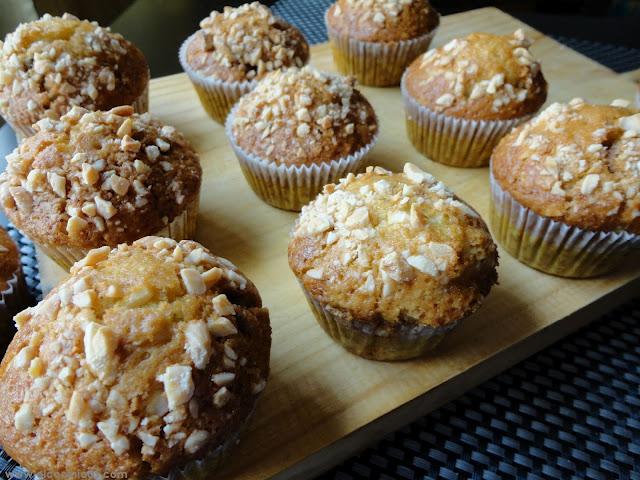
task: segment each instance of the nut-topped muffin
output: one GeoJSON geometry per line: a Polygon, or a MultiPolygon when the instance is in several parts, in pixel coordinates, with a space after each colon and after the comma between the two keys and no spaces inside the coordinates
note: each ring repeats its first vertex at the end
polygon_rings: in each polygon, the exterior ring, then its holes
{"type": "Polygon", "coordinates": [[[259,80],[272,71],[290,67],[301,67],[306,64],[309,58],[309,47],[302,33],[296,28],[274,15],[269,8],[256,1],[236,8],[226,6],[222,12],[214,11],[200,22],[200,29],[186,40],[180,49],[180,59],[183,69],[189,76],[207,113],[219,123],[223,123],[231,108],[238,98],[252,89],[259,80]]]}
{"type": "Polygon", "coordinates": [[[194,234],[202,172],[197,154],[185,138],[171,126],[164,125],[145,114],[134,114],[131,106],[121,106],[106,112],[91,112],[76,106],[59,120],[44,119],[35,124],[38,133],[27,139],[7,157],[8,168],[0,177],[0,201],[10,220],[61,266],[68,268],[91,248],[130,242],[150,234],[166,235],[177,239],[188,238],[194,234]]]}
{"type": "Polygon", "coordinates": [[[519,260],[535,268],[561,276],[582,277],[597,275],[611,270],[635,248],[640,247],[640,112],[629,108],[630,102],[616,99],[611,106],[589,104],[580,98],[566,104],[554,103],[533,119],[507,135],[494,150],[491,167],[492,187],[492,225],[499,242],[519,260]]]}
{"type": "Polygon", "coordinates": [[[405,69],[416,57],[427,50],[439,24],[439,15],[427,0],[338,0],[328,10],[325,17],[328,34],[335,62],[340,72],[346,75],[354,75],[363,85],[380,86],[398,85],[405,69]]]}
{"type": "Polygon", "coordinates": [[[271,333],[268,314],[254,285],[228,261],[212,255],[198,243],[148,236],[130,245],[93,250],[71,269],[71,277],[52,290],[40,304],[15,316],[18,330],[0,366],[0,442],[5,450],[27,470],[63,476],[79,472],[105,472],[125,474],[127,478],[144,478],[148,475],[192,474],[210,472],[237,438],[252,412],[257,398],[265,387],[269,371],[271,333]]]}
{"type": "Polygon", "coordinates": [[[14,314],[28,306],[31,299],[24,278],[21,265],[20,253],[16,244],[9,234],[4,228],[0,227],[0,347],[3,351],[8,344],[14,332],[12,318],[14,314]]]}
{"type": "Polygon", "coordinates": [[[374,144],[378,133],[378,123],[372,106],[355,87],[352,79],[333,74],[321,72],[311,67],[273,72],[266,76],[253,91],[241,98],[227,119],[227,133],[247,180],[258,196],[271,205],[290,210],[298,210],[316,196],[325,184],[336,181],[348,173],[361,170],[366,154],[374,144]]]}
{"type": "Polygon", "coordinates": [[[433,177],[412,164],[405,164],[403,173],[394,174],[379,167],[368,167],[367,172],[357,176],[349,175],[337,185],[327,185],[321,195],[303,209],[294,229],[289,246],[289,265],[298,279],[320,324],[328,334],[353,353],[376,360],[399,360],[419,356],[435,346],[462,319],[477,309],[497,279],[497,251],[485,224],[478,214],[433,177]]]}
{"type": "Polygon", "coordinates": [[[500,139],[514,126],[523,122],[540,109],[546,99],[547,85],[538,63],[529,50],[530,42],[521,30],[517,30],[513,35],[503,36],[476,32],[466,37],[452,40],[442,47],[430,51],[415,60],[403,75],[402,90],[405,103],[408,134],[411,141],[418,150],[433,160],[450,165],[468,167],[487,165],[492,150],[500,139]]]}
{"type": "Polygon", "coordinates": [[[45,14],[40,20],[20,25],[14,32],[7,35],[4,42],[0,42],[0,113],[21,137],[33,135],[32,124],[43,118],[58,119],[74,106],[80,106],[92,110],[107,110],[120,105],[131,105],[140,113],[148,111],[148,95],[149,68],[141,51],[120,35],[100,26],[95,22],[82,21],[67,13],[60,17],[55,17],[45,14]]]}

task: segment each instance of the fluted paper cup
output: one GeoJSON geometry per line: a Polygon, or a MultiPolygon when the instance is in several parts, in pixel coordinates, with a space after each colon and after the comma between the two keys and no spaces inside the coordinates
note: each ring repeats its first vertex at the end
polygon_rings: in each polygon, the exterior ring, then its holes
{"type": "Polygon", "coordinates": [[[491,221],[493,233],[496,239],[506,251],[522,263],[544,272],[563,277],[580,278],[592,277],[612,271],[630,254],[637,253],[640,248],[640,236],[624,231],[601,232],[585,230],[538,214],[521,204],[500,186],[491,173],[490,177],[491,191],[491,221]]]}
{"type": "MultiPolygon", "coordinates": [[[[184,211],[162,229],[154,234],[154,236],[168,237],[178,241],[185,239],[190,239],[194,237],[196,229],[199,200],[197,198],[188,205],[187,205],[184,211]]],[[[39,249],[63,268],[68,271],[74,263],[84,258],[90,249],[84,249],[75,247],[42,243],[34,240],[39,249]]],[[[92,248],[100,247],[98,245],[92,248]]]]}
{"type": "Polygon", "coordinates": [[[359,323],[346,318],[340,311],[325,304],[315,299],[301,284],[302,289],[318,323],[328,335],[348,351],[364,358],[381,361],[390,361],[405,360],[422,356],[437,346],[447,334],[453,330],[460,322],[456,321],[444,326],[434,327],[425,325],[409,326],[395,331],[377,330],[369,324],[359,323]]]}
{"type": "Polygon", "coordinates": [[[530,119],[534,115],[528,115],[507,120],[471,120],[446,115],[429,109],[421,105],[408,94],[405,87],[405,76],[402,78],[401,89],[405,107],[406,123],[408,136],[411,142],[420,153],[437,162],[456,167],[480,167],[487,166],[492,152],[500,139],[510,132],[512,128],[521,124],[530,119]]]}
{"type": "Polygon", "coordinates": [[[203,75],[192,68],[187,61],[187,49],[189,44],[196,34],[193,34],[182,43],[179,52],[179,60],[183,69],[188,76],[194,87],[204,109],[211,118],[220,124],[224,124],[227,117],[233,106],[241,96],[251,91],[257,85],[257,81],[226,81],[203,75]]]}
{"type": "Polygon", "coordinates": [[[0,349],[4,350],[8,345],[13,337],[15,330],[14,324],[12,320],[13,316],[24,308],[28,306],[31,300],[31,296],[28,290],[21,267],[19,267],[17,271],[13,274],[12,278],[7,281],[7,286],[4,290],[0,292],[0,349]]]}
{"type": "Polygon", "coordinates": [[[363,170],[366,165],[366,155],[376,143],[377,134],[370,143],[351,155],[332,161],[308,165],[288,165],[276,163],[246,152],[239,147],[232,132],[232,125],[235,114],[235,108],[227,118],[226,127],[226,134],[240,164],[243,173],[247,181],[257,196],[270,205],[285,210],[298,211],[317,196],[328,183],[335,183],[349,173],[357,173],[363,170]]]}
{"type": "Polygon", "coordinates": [[[404,71],[412,61],[428,49],[436,33],[437,28],[426,34],[409,40],[390,42],[368,42],[352,38],[330,27],[328,20],[328,10],[325,14],[325,23],[334,60],[338,70],[341,74],[354,76],[360,84],[371,86],[395,86],[399,84],[404,71]]]}

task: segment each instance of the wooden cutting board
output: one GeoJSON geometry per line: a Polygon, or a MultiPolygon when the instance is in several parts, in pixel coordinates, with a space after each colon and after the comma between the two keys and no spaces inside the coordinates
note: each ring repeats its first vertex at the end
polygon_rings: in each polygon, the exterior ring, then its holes
{"type": "MultiPolygon", "coordinates": [[[[500,280],[479,312],[465,321],[433,354],[420,360],[398,363],[377,363],[353,356],[331,341],[316,323],[287,264],[288,233],[297,215],[272,208],[257,199],[245,182],[221,126],[207,118],[185,74],[151,80],[151,112],[184,132],[201,155],[204,174],[197,239],[217,254],[231,259],[256,283],[271,314],[273,329],[272,370],[270,381],[247,433],[218,478],[254,479],[265,478],[309,478],[371,443],[374,439],[396,429],[448,401],[591,320],[640,291],[639,268],[628,268],[604,278],[585,280],[560,279],[534,271],[501,252],[500,280]]],[[[550,85],[550,102],[581,96],[595,102],[608,102],[614,98],[634,98],[634,83],[539,33],[496,9],[488,8],[445,17],[434,43],[440,45],[455,37],[478,31],[506,34],[522,26],[534,41],[532,51],[542,62],[542,67],[550,85]]],[[[487,169],[460,170],[440,165],[421,157],[407,141],[401,100],[398,88],[361,88],[376,109],[381,122],[381,138],[369,161],[397,171],[408,160],[436,175],[487,218],[489,193],[487,169]]],[[[45,258],[41,259],[41,278],[46,289],[60,280],[64,273],[45,258]]],[[[312,47],[312,64],[327,70],[334,70],[327,44],[312,47]]]]}

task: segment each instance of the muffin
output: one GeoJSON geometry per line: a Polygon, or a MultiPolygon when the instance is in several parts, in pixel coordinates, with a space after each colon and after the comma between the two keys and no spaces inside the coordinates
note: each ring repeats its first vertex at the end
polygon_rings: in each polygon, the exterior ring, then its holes
{"type": "Polygon", "coordinates": [[[405,164],[403,173],[392,173],[379,167],[368,167],[366,173],[355,176],[351,173],[337,185],[327,185],[323,193],[303,209],[292,233],[288,251],[289,265],[300,283],[318,322],[331,337],[352,353],[374,360],[401,360],[420,356],[437,345],[459,322],[477,309],[496,281],[497,251],[485,224],[478,214],[433,177],[412,164],[405,164]]]}
{"type": "Polygon", "coordinates": [[[360,171],[364,167],[365,156],[375,143],[378,131],[378,123],[372,106],[354,86],[353,79],[319,71],[310,67],[272,72],[263,79],[252,92],[242,97],[226,121],[226,132],[246,179],[256,194],[267,203],[278,208],[298,211],[321,191],[324,185],[336,181],[348,173],[360,171]]]}
{"type": "Polygon", "coordinates": [[[197,242],[147,237],[128,245],[95,249],[73,267],[69,278],[51,291],[41,303],[16,315],[18,330],[0,366],[0,405],[5,414],[0,416],[0,445],[27,470],[59,476],[94,472],[127,475],[119,478],[145,478],[149,475],[184,473],[193,478],[211,471],[235,442],[253,410],[256,400],[264,388],[269,371],[271,333],[268,314],[254,285],[227,260],[213,256],[197,242]]]}
{"type": "Polygon", "coordinates": [[[588,104],[581,99],[575,99],[567,104],[554,103],[532,120],[516,129],[501,141],[492,155],[491,170],[492,210],[491,219],[493,232],[501,245],[518,260],[539,270],[556,275],[568,277],[590,277],[611,271],[640,246],[640,112],[628,108],[629,102],[617,100],[610,106],[588,104]]]}
{"type": "Polygon", "coordinates": [[[37,133],[26,139],[7,158],[7,170],[0,175],[0,203],[13,224],[27,235],[48,255],[66,269],[85,255],[88,250],[105,245],[114,246],[152,234],[168,236],[178,240],[191,237],[195,231],[202,171],[197,154],[184,137],[173,128],[154,120],[147,114],[134,114],[131,106],[121,106],[106,112],[91,112],[76,106],[58,120],[43,119],[35,124],[37,133]]]}
{"type": "Polygon", "coordinates": [[[0,42],[0,113],[21,138],[34,134],[32,125],[42,118],[58,119],[75,105],[92,110],[107,110],[122,105],[132,105],[137,112],[147,112],[148,106],[149,67],[141,51],[127,40],[94,22],[82,21],[67,13],[60,17],[55,17],[45,14],[40,20],[20,25],[14,32],[7,35],[4,42],[0,42]]]}
{"type": "Polygon", "coordinates": [[[4,350],[8,344],[15,331],[12,319],[13,315],[28,305],[31,299],[23,275],[18,247],[6,230],[0,227],[0,349],[4,350]]]}
{"type": "Polygon", "coordinates": [[[200,22],[201,29],[187,39],[180,48],[179,57],[183,69],[189,77],[206,111],[213,120],[223,124],[231,108],[240,97],[254,88],[257,82],[272,71],[295,66],[301,67],[307,63],[309,58],[309,47],[303,35],[298,29],[272,14],[269,8],[256,1],[236,8],[225,7],[222,13],[214,11],[206,18],[200,22]]]}
{"type": "Polygon", "coordinates": [[[487,165],[492,151],[499,140],[515,126],[529,119],[546,102],[547,86],[538,62],[534,60],[528,49],[530,43],[520,29],[511,36],[503,36],[481,33],[475,33],[460,39],[454,39],[442,47],[430,51],[415,60],[403,75],[401,87],[405,105],[408,136],[417,150],[434,161],[457,167],[477,167],[487,165]]]}
{"type": "Polygon", "coordinates": [[[428,49],[439,24],[439,15],[427,0],[339,0],[328,9],[325,18],[328,35],[335,63],[342,74],[355,76],[360,84],[373,86],[390,86],[399,84],[404,70],[413,60],[428,49]]]}

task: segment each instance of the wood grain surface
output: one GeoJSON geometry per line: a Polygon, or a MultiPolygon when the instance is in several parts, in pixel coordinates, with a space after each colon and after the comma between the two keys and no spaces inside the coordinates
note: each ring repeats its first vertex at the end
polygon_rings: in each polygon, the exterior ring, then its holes
{"type": "MultiPolygon", "coordinates": [[[[449,400],[582,325],[639,291],[639,269],[628,268],[601,279],[569,280],[552,277],[530,269],[501,251],[500,285],[495,287],[479,312],[465,321],[434,353],[424,359],[399,363],[377,363],[352,356],[330,340],[316,323],[286,262],[288,235],[296,214],[276,210],[261,202],[248,187],[224,135],[223,128],[208,119],[184,73],[151,80],[151,112],[184,132],[201,155],[204,174],[197,239],[217,254],[231,259],[256,283],[271,314],[273,329],[272,375],[249,430],[224,469],[216,478],[258,479],[263,478],[309,478],[381,436],[449,400]]],[[[487,218],[489,193],[487,168],[464,170],[439,165],[420,156],[407,141],[401,98],[398,88],[377,89],[361,88],[373,104],[381,121],[381,138],[369,161],[397,171],[407,160],[415,163],[437,176],[487,218]]],[[[531,50],[542,62],[542,69],[550,85],[550,101],[567,100],[579,96],[595,102],[608,102],[614,98],[634,98],[635,83],[524,26],[534,43],[531,50]]],[[[506,34],[524,25],[496,9],[483,9],[445,17],[434,41],[438,46],[455,37],[478,31],[506,34]]],[[[41,276],[45,288],[55,284],[64,274],[46,258],[41,259],[41,276]]],[[[312,63],[321,69],[334,70],[327,44],[312,47],[312,63]]]]}

